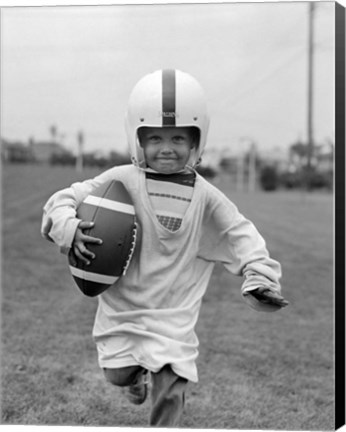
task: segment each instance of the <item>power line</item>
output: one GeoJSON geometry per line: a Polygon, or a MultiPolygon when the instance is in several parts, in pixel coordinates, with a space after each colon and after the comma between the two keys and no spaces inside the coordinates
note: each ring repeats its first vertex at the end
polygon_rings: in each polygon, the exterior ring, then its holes
{"type": "MultiPolygon", "coordinates": [[[[287,37],[293,34],[297,34],[296,29],[301,27],[302,21],[306,19],[305,15],[300,17],[294,24],[290,24],[282,31],[280,36],[274,39],[273,38],[273,43],[269,45],[265,51],[260,53],[255,60],[248,65],[243,68],[244,70],[239,73],[239,78],[230,83],[228,87],[233,87],[237,88],[240,80],[244,81],[248,75],[252,76],[253,71],[257,66],[261,64],[263,60],[267,55],[272,53],[278,50],[282,53],[282,47],[285,43],[287,41],[287,37]]],[[[224,87],[221,91],[214,96],[214,99],[217,99],[225,94],[225,90],[224,87]]],[[[302,45],[299,45],[299,49],[301,49],[302,45]]]]}
{"type": "MultiPolygon", "coordinates": [[[[224,90],[218,95],[215,97],[226,96],[223,102],[217,104],[218,111],[224,108],[225,104],[228,103],[230,98],[232,97],[231,107],[243,101],[245,96],[250,92],[255,90],[261,84],[272,77],[279,72],[303,53],[305,56],[306,49],[305,39],[304,41],[297,51],[287,58],[278,66],[270,71],[259,80],[250,84],[250,86],[246,87],[244,91],[238,94],[233,97],[233,94],[224,90]]],[[[260,58],[259,57],[246,69],[252,72],[254,67],[259,63],[259,59],[263,58],[268,54],[276,47],[281,47],[282,42],[287,38],[287,34],[295,33],[295,29],[302,24],[302,20],[309,16],[309,10],[308,13],[301,16],[296,22],[293,27],[290,24],[281,34],[280,38],[275,38],[275,43],[270,46],[260,58]]],[[[333,50],[332,46],[327,47],[320,44],[327,41],[327,39],[325,39],[316,43],[313,39],[311,44],[313,44],[316,51],[317,47],[320,51],[333,50]]],[[[248,74],[245,71],[245,74],[241,74],[239,79],[231,84],[236,88],[240,78],[243,82],[248,74]]],[[[315,15],[321,4],[316,4],[314,9],[315,15]]]]}
{"type": "Polygon", "coordinates": [[[242,93],[235,95],[235,98],[231,93],[226,93],[227,96],[221,104],[217,104],[219,109],[223,109],[226,103],[228,103],[230,98],[232,97],[232,102],[230,106],[234,106],[238,104],[244,100],[244,96],[255,90],[259,88],[259,85],[266,81],[276,74],[290,63],[296,58],[298,58],[301,54],[305,52],[305,48],[301,47],[301,48],[290,56],[291,57],[286,58],[284,62],[279,65],[274,69],[270,71],[260,79],[256,81],[251,83],[251,85],[246,88],[242,93]]]}

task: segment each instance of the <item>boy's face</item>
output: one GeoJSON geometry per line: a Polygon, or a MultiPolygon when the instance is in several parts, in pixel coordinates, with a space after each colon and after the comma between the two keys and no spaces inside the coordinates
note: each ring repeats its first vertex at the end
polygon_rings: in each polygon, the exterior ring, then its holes
{"type": "Polygon", "coordinates": [[[191,150],[196,144],[194,140],[189,127],[166,127],[162,128],[158,127],[143,127],[138,132],[140,144],[143,149],[147,165],[155,171],[165,174],[169,174],[183,170],[190,157],[191,150]]]}

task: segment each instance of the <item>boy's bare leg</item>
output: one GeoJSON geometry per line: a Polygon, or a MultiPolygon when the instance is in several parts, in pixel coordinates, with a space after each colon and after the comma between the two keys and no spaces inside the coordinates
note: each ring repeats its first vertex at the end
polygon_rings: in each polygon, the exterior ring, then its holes
{"type": "MultiPolygon", "coordinates": [[[[184,378],[180,377],[174,373],[170,366],[166,365],[157,373],[151,373],[151,397],[152,407],[150,415],[150,426],[165,426],[178,427],[183,413],[185,398],[185,389],[188,381],[184,378]]],[[[114,385],[122,387],[129,386],[135,382],[137,377],[144,369],[140,366],[131,366],[117,369],[104,369],[104,373],[107,380],[114,385]]]]}
{"type": "Polygon", "coordinates": [[[129,366],[131,367],[126,367],[114,369],[109,369],[105,368],[104,372],[106,379],[114,385],[122,387],[123,393],[126,398],[132,403],[138,405],[144,403],[147,397],[148,393],[149,375],[148,371],[140,366],[129,366]]]}
{"type": "Polygon", "coordinates": [[[151,393],[152,409],[150,416],[150,426],[165,426],[178,427],[183,413],[185,398],[185,389],[188,381],[184,378],[180,377],[174,373],[170,366],[166,365],[157,373],[151,373],[152,387],[151,393]]]}
{"type": "Polygon", "coordinates": [[[122,387],[131,385],[135,380],[137,376],[144,369],[140,366],[128,366],[130,367],[116,368],[118,369],[105,368],[103,369],[105,377],[108,381],[114,385],[122,387]]]}

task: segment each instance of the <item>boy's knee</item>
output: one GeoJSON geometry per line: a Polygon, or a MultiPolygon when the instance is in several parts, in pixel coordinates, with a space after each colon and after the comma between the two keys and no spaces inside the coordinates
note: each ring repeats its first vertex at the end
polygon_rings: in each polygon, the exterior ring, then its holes
{"type": "Polygon", "coordinates": [[[131,367],[117,368],[103,368],[103,370],[106,380],[112,384],[121,387],[131,385],[135,380],[138,374],[142,368],[139,366],[129,366],[131,367]]]}

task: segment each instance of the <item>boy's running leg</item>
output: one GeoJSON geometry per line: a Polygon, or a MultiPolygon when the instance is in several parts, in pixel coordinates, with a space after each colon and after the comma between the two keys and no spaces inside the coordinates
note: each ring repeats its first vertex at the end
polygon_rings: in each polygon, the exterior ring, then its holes
{"type": "Polygon", "coordinates": [[[126,367],[114,369],[104,368],[104,373],[107,380],[114,385],[118,386],[123,387],[123,392],[127,399],[132,403],[138,405],[142,404],[146,399],[148,391],[149,372],[145,369],[140,366],[130,366],[126,367]]]}
{"type": "Polygon", "coordinates": [[[188,381],[184,378],[180,377],[174,373],[170,366],[171,365],[166,365],[157,373],[151,373],[152,387],[151,394],[152,404],[152,408],[150,416],[150,426],[165,426],[178,427],[183,412],[185,400],[185,389],[188,381]]]}
{"type": "Polygon", "coordinates": [[[128,366],[130,367],[114,368],[105,368],[103,369],[106,380],[114,385],[123,387],[132,384],[135,380],[137,376],[143,369],[141,366],[128,366]]]}

